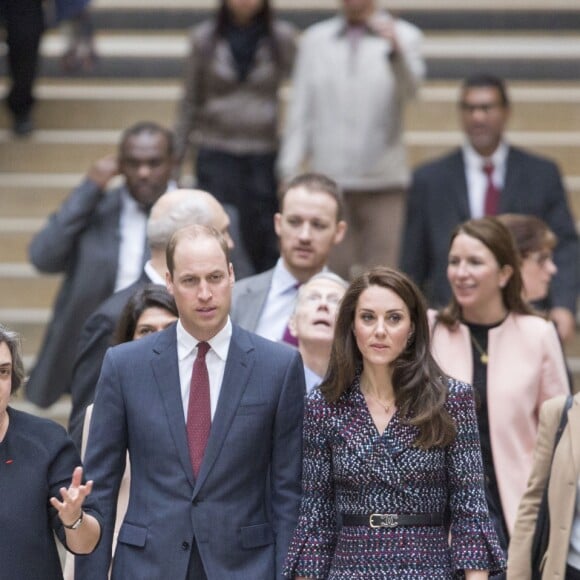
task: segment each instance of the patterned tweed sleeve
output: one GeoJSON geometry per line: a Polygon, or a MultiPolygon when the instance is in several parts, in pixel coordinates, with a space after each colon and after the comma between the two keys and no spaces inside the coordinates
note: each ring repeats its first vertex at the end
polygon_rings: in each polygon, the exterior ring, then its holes
{"type": "Polygon", "coordinates": [[[327,578],[337,539],[336,508],[332,472],[332,453],[327,437],[328,431],[325,427],[325,419],[329,416],[330,410],[319,391],[315,389],[308,398],[305,406],[303,448],[302,499],[298,523],[288,553],[283,574],[287,578],[302,576],[310,578],[327,578]]]}
{"type": "Polygon", "coordinates": [[[505,555],[499,545],[488,512],[484,489],[483,469],[472,386],[450,379],[447,409],[456,422],[457,428],[457,436],[453,444],[449,446],[446,457],[449,491],[449,500],[451,544],[451,552],[453,567],[460,575],[462,570],[479,569],[488,569],[491,575],[502,571],[506,565],[505,555]]]}

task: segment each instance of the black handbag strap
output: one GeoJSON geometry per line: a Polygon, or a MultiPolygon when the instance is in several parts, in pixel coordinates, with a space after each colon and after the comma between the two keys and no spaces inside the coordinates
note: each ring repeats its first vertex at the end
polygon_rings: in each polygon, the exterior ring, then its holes
{"type": "Polygon", "coordinates": [[[563,432],[567,424],[568,416],[568,412],[572,406],[573,400],[573,395],[568,395],[565,402],[557,431],[555,437],[554,449],[552,455],[552,462],[555,450],[561,438],[563,432]]]}

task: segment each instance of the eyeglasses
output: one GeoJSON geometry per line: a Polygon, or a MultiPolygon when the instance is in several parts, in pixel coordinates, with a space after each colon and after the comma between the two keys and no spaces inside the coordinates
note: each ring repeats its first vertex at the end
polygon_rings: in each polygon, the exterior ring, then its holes
{"type": "Polygon", "coordinates": [[[490,103],[472,104],[465,102],[461,102],[459,106],[463,113],[472,114],[478,111],[487,114],[495,109],[504,107],[501,103],[490,103]]]}

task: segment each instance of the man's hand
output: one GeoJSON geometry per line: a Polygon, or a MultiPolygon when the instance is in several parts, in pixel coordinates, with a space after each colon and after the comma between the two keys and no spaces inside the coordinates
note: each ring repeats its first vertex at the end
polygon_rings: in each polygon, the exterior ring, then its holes
{"type": "Polygon", "coordinates": [[[397,37],[394,19],[380,12],[376,12],[367,20],[367,26],[376,34],[388,42],[390,46],[390,51],[389,55],[391,58],[399,53],[400,48],[397,37]]]}
{"type": "Polygon", "coordinates": [[[564,344],[568,344],[574,339],[576,323],[574,315],[571,311],[563,307],[554,307],[549,312],[549,317],[556,325],[557,330],[561,340],[564,344]]]}
{"type": "Polygon", "coordinates": [[[87,178],[91,180],[97,184],[101,190],[104,190],[110,180],[120,173],[117,157],[113,154],[111,154],[96,161],[91,167],[87,173],[87,178]]]}

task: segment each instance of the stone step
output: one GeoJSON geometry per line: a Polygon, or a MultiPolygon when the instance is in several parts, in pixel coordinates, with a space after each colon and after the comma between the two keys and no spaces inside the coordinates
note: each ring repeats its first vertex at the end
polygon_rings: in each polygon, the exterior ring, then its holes
{"type": "MultiPolygon", "coordinates": [[[[479,68],[493,71],[499,75],[514,79],[576,79],[580,77],[580,43],[578,34],[557,32],[551,33],[533,31],[527,34],[487,33],[428,33],[425,39],[424,52],[428,65],[428,77],[435,79],[461,79],[479,68]]],[[[186,30],[161,33],[139,34],[126,31],[100,32],[95,39],[99,60],[94,71],[86,75],[94,77],[169,78],[182,78],[184,58],[188,51],[186,30]]],[[[64,49],[64,40],[61,35],[54,33],[45,35],[42,45],[42,74],[48,76],[62,76],[60,57],[64,49]]],[[[5,74],[5,62],[1,61],[0,72],[5,74]]]]}
{"type": "MultiPolygon", "coordinates": [[[[112,85],[94,81],[83,83],[73,81],[39,85],[36,92],[39,101],[35,113],[35,122],[39,129],[96,129],[100,130],[124,127],[144,119],[152,119],[168,126],[173,126],[182,89],[180,83],[165,81],[161,87],[156,83],[140,83],[136,85],[118,84],[112,85]]],[[[580,83],[538,83],[534,85],[518,84],[510,87],[510,95],[513,102],[513,112],[510,126],[512,130],[545,131],[580,131],[580,83]]],[[[429,82],[423,87],[417,100],[411,102],[407,108],[405,125],[408,130],[446,130],[458,128],[457,109],[458,85],[429,82]]],[[[11,119],[3,107],[0,111],[0,128],[10,128],[11,119]]],[[[283,106],[291,96],[291,87],[287,86],[280,92],[283,106]]]]}
{"type": "MultiPolygon", "coordinates": [[[[119,130],[88,130],[84,131],[70,130],[38,130],[28,139],[15,139],[9,130],[0,130],[0,146],[2,150],[0,161],[0,172],[22,173],[26,172],[45,173],[72,173],[88,167],[96,159],[110,153],[115,153],[120,134],[119,130]]],[[[557,160],[565,174],[572,174],[577,170],[580,151],[580,132],[508,131],[507,136],[512,143],[521,145],[557,160]]],[[[412,166],[442,154],[463,141],[461,131],[406,131],[405,140],[408,147],[410,160],[412,166]]]]}

